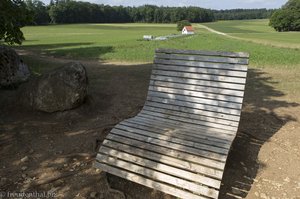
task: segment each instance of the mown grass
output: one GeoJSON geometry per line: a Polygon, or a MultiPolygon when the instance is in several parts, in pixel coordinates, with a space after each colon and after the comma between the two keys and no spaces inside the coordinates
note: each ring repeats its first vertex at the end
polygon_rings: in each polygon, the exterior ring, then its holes
{"type": "Polygon", "coordinates": [[[295,48],[300,48],[300,32],[276,32],[273,28],[269,26],[269,19],[264,19],[262,20],[239,20],[225,21],[221,21],[210,23],[205,23],[204,25],[221,32],[223,32],[233,36],[242,38],[247,39],[265,44],[273,45],[278,47],[295,48]]]}
{"type": "MultiPolygon", "coordinates": [[[[203,29],[196,29],[197,34],[193,36],[173,39],[166,41],[142,41],[143,35],[152,35],[159,36],[177,33],[175,24],[77,24],[75,25],[61,25],[39,26],[30,26],[22,29],[25,35],[26,40],[21,48],[29,49],[41,53],[52,54],[50,55],[68,57],[74,59],[100,59],[112,61],[143,62],[152,62],[155,48],[201,49],[206,50],[233,51],[238,51],[249,52],[251,56],[251,65],[257,67],[294,67],[300,65],[300,51],[296,49],[281,48],[263,45],[245,41],[228,38],[223,36],[211,33],[203,29]]],[[[261,31],[267,27],[260,27],[261,31]]]]}

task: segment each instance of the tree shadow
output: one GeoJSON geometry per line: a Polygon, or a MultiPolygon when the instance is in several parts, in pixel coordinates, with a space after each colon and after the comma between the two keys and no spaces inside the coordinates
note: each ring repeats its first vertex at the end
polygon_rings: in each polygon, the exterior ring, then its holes
{"type": "Polygon", "coordinates": [[[239,128],[237,136],[232,146],[231,151],[229,154],[220,191],[220,198],[227,198],[246,197],[253,184],[259,170],[266,166],[262,163],[257,161],[258,154],[262,145],[278,132],[285,124],[291,121],[296,121],[296,119],[289,115],[279,116],[275,111],[280,108],[289,108],[299,106],[299,104],[273,99],[276,97],[280,97],[286,95],[281,91],[276,89],[274,85],[277,84],[269,75],[257,69],[249,69],[244,100],[244,105],[239,128]]]}
{"type": "MultiPolygon", "coordinates": [[[[90,42],[73,42],[71,43],[60,43],[44,44],[34,44],[28,45],[14,46],[14,48],[19,49],[30,50],[34,49],[43,50],[59,48],[69,47],[85,45],[91,45],[94,43],[90,42]]],[[[27,40],[25,41],[29,41],[31,40],[27,40]]]]}
{"type": "Polygon", "coordinates": [[[96,46],[92,47],[79,47],[67,49],[60,49],[48,50],[47,52],[52,55],[57,56],[63,56],[69,58],[81,57],[84,58],[98,59],[102,57],[104,54],[114,52],[114,47],[110,46],[96,46]]]}
{"type": "MultiPolygon", "coordinates": [[[[83,63],[87,70],[90,84],[88,100],[81,106],[72,110],[50,114],[26,109],[19,106],[17,97],[17,90],[0,90],[0,154],[1,158],[0,165],[0,192],[32,192],[53,191],[57,194],[55,198],[90,198],[91,192],[96,192],[98,199],[102,196],[110,199],[114,198],[119,199],[122,194],[109,188],[105,178],[93,167],[92,162],[95,152],[96,140],[103,140],[108,133],[107,129],[129,116],[134,116],[145,100],[149,73],[152,65],[132,65],[124,66],[94,62],[83,63]],[[28,161],[20,161],[27,155],[28,161]]],[[[44,67],[55,67],[61,64],[44,60],[37,63],[32,60],[31,65],[38,64],[44,67]]]]}
{"type": "MultiPolygon", "coordinates": [[[[95,140],[103,141],[111,128],[120,121],[136,115],[140,110],[146,98],[151,68],[150,64],[131,66],[105,65],[87,65],[90,83],[89,91],[90,95],[89,101],[76,109],[59,113],[48,114],[21,110],[12,99],[16,98],[12,91],[0,90],[0,156],[5,161],[0,161],[0,176],[7,178],[9,182],[5,185],[0,187],[1,191],[18,191],[22,189],[29,190],[43,190],[47,191],[51,189],[65,194],[57,198],[75,198],[79,193],[85,197],[89,197],[89,193],[93,191],[99,192],[104,191],[103,178],[92,167],[83,154],[87,153],[90,158],[95,152],[95,140]],[[38,177],[37,181],[44,178],[43,174],[54,175],[62,175],[61,178],[44,185],[24,187],[28,178],[22,176],[25,172],[30,179],[38,177]],[[20,163],[20,159],[26,155],[29,156],[30,161],[26,163],[20,163]],[[63,173],[74,172],[70,177],[64,177],[63,173]],[[29,168],[25,171],[20,170],[24,164],[29,168]],[[76,166],[78,162],[85,166],[76,166]],[[33,148],[33,153],[29,152],[33,148]]],[[[230,153],[226,167],[219,198],[230,198],[232,194],[238,195],[232,192],[233,187],[243,191],[237,196],[246,197],[257,174],[258,168],[265,166],[256,162],[260,147],[282,127],[288,122],[295,120],[289,116],[281,117],[274,112],[279,108],[285,108],[298,106],[298,104],[273,99],[284,95],[281,91],[275,89],[273,79],[258,69],[249,69],[243,111],[238,134],[230,153]]],[[[112,175],[107,175],[111,187],[123,191],[127,198],[156,198],[165,199],[174,197],[112,175]]]]}
{"type": "Polygon", "coordinates": [[[114,52],[114,47],[112,46],[93,46],[93,43],[89,42],[84,42],[80,43],[67,43],[45,44],[40,44],[21,46],[17,46],[14,48],[21,50],[27,50],[40,53],[41,54],[45,54],[59,57],[70,58],[87,58],[98,59],[102,56],[107,53],[114,52]]]}

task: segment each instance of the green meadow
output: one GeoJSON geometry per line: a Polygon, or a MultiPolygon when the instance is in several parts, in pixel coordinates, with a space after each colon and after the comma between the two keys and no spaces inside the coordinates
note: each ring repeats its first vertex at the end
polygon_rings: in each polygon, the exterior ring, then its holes
{"type": "Polygon", "coordinates": [[[265,19],[261,20],[239,20],[225,21],[221,21],[210,23],[205,23],[206,26],[215,30],[237,37],[245,39],[259,43],[265,44],[273,46],[291,48],[300,48],[300,32],[276,32],[272,27],[268,26],[269,20],[265,19]]]}
{"type": "MultiPolygon", "coordinates": [[[[143,35],[149,35],[160,36],[172,34],[181,34],[176,29],[176,24],[75,24],[72,25],[28,26],[22,29],[24,33],[26,40],[20,48],[30,50],[37,53],[73,59],[100,59],[106,61],[145,62],[152,62],[155,48],[199,49],[206,50],[233,51],[238,52],[238,51],[249,52],[251,56],[251,66],[264,68],[268,66],[277,67],[291,67],[300,66],[300,53],[299,49],[283,47],[278,47],[231,38],[226,37],[212,33],[202,28],[197,28],[197,24],[193,25],[196,29],[196,35],[172,39],[165,41],[145,41],[142,39],[143,35]]],[[[288,35],[287,38],[274,33],[266,24],[266,20],[254,20],[250,21],[233,21],[209,23],[204,24],[212,28],[237,36],[250,38],[256,35],[259,40],[267,34],[274,35],[273,39],[284,45],[289,41],[294,44],[300,44],[296,37],[300,33],[283,33],[288,35]],[[258,31],[263,32],[261,36],[258,31]]]]}

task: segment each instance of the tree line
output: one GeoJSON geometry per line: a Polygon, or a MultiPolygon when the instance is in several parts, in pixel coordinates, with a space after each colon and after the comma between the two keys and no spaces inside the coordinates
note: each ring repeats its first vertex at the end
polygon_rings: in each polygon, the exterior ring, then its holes
{"type": "Polygon", "coordinates": [[[270,18],[272,14],[277,10],[275,9],[268,9],[262,8],[264,9],[240,9],[222,10],[215,10],[213,11],[214,13],[215,20],[237,20],[256,19],[263,19],[270,18]]]}
{"type": "Polygon", "coordinates": [[[178,21],[186,19],[192,22],[209,22],[214,20],[214,16],[212,11],[207,9],[196,7],[160,7],[152,5],[147,5],[136,7],[132,7],[114,6],[69,0],[51,0],[50,5],[45,5],[38,0],[25,0],[28,7],[34,14],[34,18],[33,23],[38,24],[59,23],[125,23],[134,22],[157,23],[175,23],[178,21]]]}
{"type": "Polygon", "coordinates": [[[28,9],[33,13],[33,19],[32,24],[36,24],[61,23],[124,23],[135,22],[158,23],[175,23],[182,20],[187,20],[193,23],[205,22],[209,22],[217,20],[229,20],[252,19],[256,19],[269,18],[273,10],[261,9],[244,9],[222,10],[213,10],[196,7],[160,7],[152,5],[147,5],[136,7],[132,7],[114,6],[69,0],[51,0],[49,5],[44,4],[38,0],[25,0],[28,9]]]}
{"type": "MultiPolygon", "coordinates": [[[[96,4],[71,0],[51,0],[49,5],[45,5],[41,0],[0,0],[0,41],[10,44],[16,43],[21,44],[24,38],[21,28],[26,25],[40,25],[54,23],[60,24],[65,23],[116,23],[135,22],[158,23],[175,23],[179,21],[186,20],[193,23],[205,22],[209,22],[217,20],[249,19],[268,18],[274,10],[260,9],[245,9],[223,10],[213,10],[196,7],[160,7],[152,5],[147,5],[135,7],[112,6],[100,4],[96,4]]],[[[293,21],[289,28],[278,28],[279,31],[292,30],[299,30],[299,0],[290,0],[292,7],[296,7],[296,9],[281,9],[290,17],[284,21],[280,20],[282,15],[278,11],[274,20],[285,24],[286,21],[293,21]]],[[[276,28],[275,22],[270,25],[276,28]]]]}

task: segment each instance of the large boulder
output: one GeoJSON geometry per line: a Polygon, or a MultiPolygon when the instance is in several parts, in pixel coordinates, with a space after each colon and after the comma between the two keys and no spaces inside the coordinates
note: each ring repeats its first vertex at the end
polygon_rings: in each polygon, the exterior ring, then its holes
{"type": "Polygon", "coordinates": [[[12,48],[5,46],[0,46],[0,87],[5,87],[14,86],[20,83],[25,81],[29,78],[30,74],[30,72],[27,66],[23,62],[18,55],[12,48]]]}
{"type": "Polygon", "coordinates": [[[88,79],[85,67],[81,63],[77,62],[73,62],[56,69],[51,72],[38,77],[31,80],[25,85],[25,89],[23,89],[23,99],[34,109],[47,112],[52,112],[68,110],[76,107],[82,104],[87,94],[88,79]]]}

